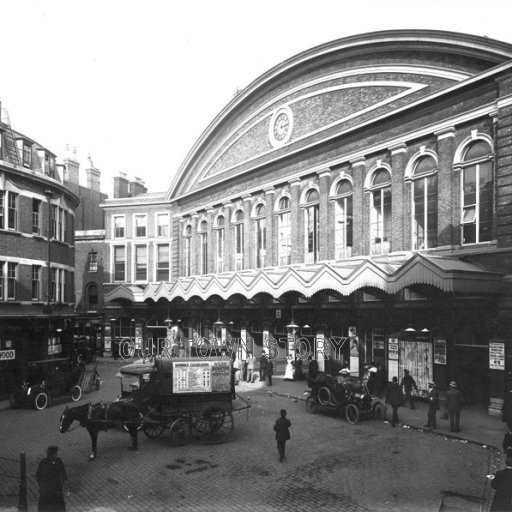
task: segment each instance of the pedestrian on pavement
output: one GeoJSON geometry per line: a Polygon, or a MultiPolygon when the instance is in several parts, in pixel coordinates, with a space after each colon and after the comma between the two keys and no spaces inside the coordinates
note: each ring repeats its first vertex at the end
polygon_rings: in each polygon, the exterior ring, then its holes
{"type": "Polygon", "coordinates": [[[313,380],[317,377],[319,369],[318,361],[311,355],[309,356],[308,371],[308,377],[313,380]]]}
{"type": "Polygon", "coordinates": [[[272,386],[273,365],[273,362],[268,356],[267,361],[267,362],[265,370],[265,377],[268,381],[269,386],[272,386]]]}
{"type": "Polygon", "coordinates": [[[460,432],[460,416],[461,410],[463,406],[463,402],[462,395],[455,381],[451,381],[449,385],[450,387],[446,394],[446,406],[449,415],[451,432],[460,432]]]}
{"type": "Polygon", "coordinates": [[[374,362],[371,362],[370,366],[367,371],[366,378],[366,384],[368,391],[371,395],[375,395],[377,377],[376,379],[377,373],[377,368],[374,362]]]}
{"type": "Polygon", "coordinates": [[[287,362],[285,370],[284,379],[286,381],[291,381],[293,380],[294,366],[293,361],[293,357],[294,356],[290,355],[287,358],[287,362]]]}
{"type": "Polygon", "coordinates": [[[505,433],[503,441],[503,450],[505,453],[507,457],[512,457],[512,431],[509,431],[505,433]]]}
{"type": "Polygon", "coordinates": [[[404,400],[404,407],[408,401],[411,409],[414,410],[415,408],[414,402],[412,396],[412,389],[418,390],[417,385],[414,379],[410,374],[409,370],[404,369],[404,375],[399,386],[403,389],[405,397],[404,400]]]}
{"type": "Polygon", "coordinates": [[[293,377],[295,381],[300,381],[304,380],[304,374],[302,368],[303,362],[301,358],[300,357],[296,357],[294,367],[294,377],[293,377]]]}
{"type": "Polygon", "coordinates": [[[255,363],[253,354],[252,353],[248,353],[247,358],[247,375],[246,375],[248,383],[252,383],[253,377],[254,367],[255,363]]]}
{"type": "Polygon", "coordinates": [[[266,371],[268,360],[268,359],[266,354],[264,350],[261,355],[259,360],[260,364],[259,374],[260,380],[261,382],[265,382],[266,376],[266,371]]]}
{"type": "Polygon", "coordinates": [[[392,379],[391,383],[388,384],[386,391],[386,403],[391,405],[392,411],[392,415],[391,426],[394,427],[399,423],[398,414],[398,409],[403,403],[403,396],[401,388],[398,383],[398,379],[395,375],[392,379]]]}
{"type": "Polygon", "coordinates": [[[383,363],[377,363],[376,383],[375,390],[375,395],[382,398],[386,388],[387,383],[387,379],[386,370],[382,364],[383,363]]]}
{"type": "Polygon", "coordinates": [[[492,512],[510,512],[512,509],[512,457],[507,457],[506,462],[506,468],[488,477],[491,478],[491,487],[496,490],[490,510],[492,512]]]}
{"type": "Polygon", "coordinates": [[[427,428],[436,429],[437,427],[436,418],[436,414],[439,407],[439,393],[437,388],[434,382],[429,382],[428,407],[427,425],[423,425],[427,428]]]}
{"type": "Polygon", "coordinates": [[[280,462],[284,462],[283,461],[285,454],[285,449],[286,441],[290,439],[290,433],[289,429],[291,425],[291,421],[286,418],[287,412],[285,409],[281,409],[280,416],[276,421],[273,428],[276,433],[275,438],[277,442],[277,447],[279,455],[280,462]]]}
{"type": "Polygon", "coordinates": [[[63,485],[67,477],[64,465],[61,459],[57,456],[58,452],[58,447],[54,445],[50,445],[47,449],[47,457],[40,461],[36,475],[39,486],[39,493],[38,512],[65,512],[66,508],[65,503],[63,485]]]}

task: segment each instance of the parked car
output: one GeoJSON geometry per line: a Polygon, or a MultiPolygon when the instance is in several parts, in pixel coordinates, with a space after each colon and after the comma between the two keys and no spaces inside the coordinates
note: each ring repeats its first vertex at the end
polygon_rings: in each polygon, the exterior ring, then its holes
{"type": "MultiPolygon", "coordinates": [[[[80,400],[82,393],[82,378],[85,371],[85,366],[74,363],[68,358],[51,358],[27,363],[26,371],[27,375],[23,383],[10,397],[10,408],[33,407],[38,410],[44,409],[55,400],[70,398],[74,401],[80,400]]],[[[100,380],[96,372],[94,386],[99,390],[100,380]]]]}

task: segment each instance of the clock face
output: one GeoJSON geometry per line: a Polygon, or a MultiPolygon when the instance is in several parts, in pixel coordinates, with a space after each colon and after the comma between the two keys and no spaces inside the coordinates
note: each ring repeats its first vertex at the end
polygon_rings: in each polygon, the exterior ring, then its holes
{"type": "Polygon", "coordinates": [[[274,113],[270,121],[269,128],[269,138],[272,145],[277,148],[282,146],[289,141],[293,128],[293,115],[291,109],[287,106],[283,106],[274,113]]]}
{"type": "Polygon", "coordinates": [[[290,121],[288,116],[285,112],[281,112],[276,118],[274,122],[274,136],[277,141],[281,141],[285,139],[285,138],[288,133],[290,126],[290,121]]]}

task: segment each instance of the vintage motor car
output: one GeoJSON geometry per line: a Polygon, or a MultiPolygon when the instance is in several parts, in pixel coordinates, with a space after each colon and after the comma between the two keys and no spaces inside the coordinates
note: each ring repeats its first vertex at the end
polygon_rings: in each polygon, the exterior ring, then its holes
{"type": "MultiPolygon", "coordinates": [[[[70,358],[51,358],[27,363],[26,372],[26,377],[20,387],[10,397],[10,408],[32,407],[38,410],[43,410],[54,401],[62,401],[70,398],[74,401],[81,400],[83,377],[86,371],[85,366],[73,363],[70,358]]],[[[95,372],[92,388],[99,389],[100,383],[99,375],[95,372]]]]}

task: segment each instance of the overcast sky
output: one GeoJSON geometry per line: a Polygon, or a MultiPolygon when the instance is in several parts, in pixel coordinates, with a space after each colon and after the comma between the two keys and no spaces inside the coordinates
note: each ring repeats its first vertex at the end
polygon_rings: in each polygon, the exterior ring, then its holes
{"type": "Polygon", "coordinates": [[[0,84],[0,101],[9,114],[13,128],[36,140],[62,158],[67,145],[76,149],[82,172],[87,166],[88,153],[102,174],[102,190],[112,196],[113,177],[124,171],[129,178],[140,177],[152,192],[167,190],[175,173],[196,140],[221,109],[230,101],[234,94],[273,66],[311,47],[339,38],[371,31],[407,28],[448,30],[489,37],[512,43],[512,2],[508,0],[349,0],[189,0],[181,2],[174,0],[0,0],[0,13],[2,40],[2,70],[0,84]]]}

